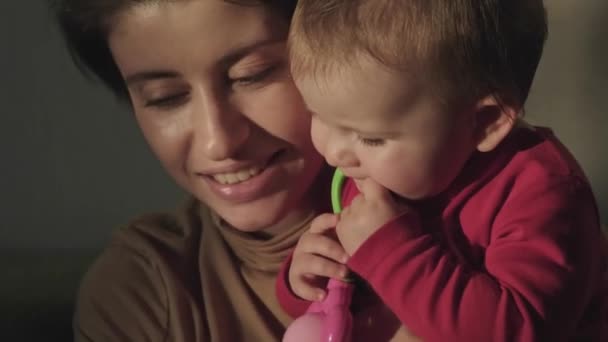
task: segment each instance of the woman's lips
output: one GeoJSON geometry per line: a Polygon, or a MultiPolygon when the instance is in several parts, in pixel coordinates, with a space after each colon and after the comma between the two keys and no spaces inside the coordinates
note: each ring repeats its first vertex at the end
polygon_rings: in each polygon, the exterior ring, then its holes
{"type": "Polygon", "coordinates": [[[285,151],[277,151],[268,161],[263,167],[253,167],[247,168],[238,172],[233,172],[231,176],[226,174],[220,175],[209,175],[204,177],[209,187],[217,196],[226,201],[236,203],[245,203],[260,198],[273,190],[273,184],[282,181],[279,177],[282,170],[278,167],[278,163],[281,159],[285,151]],[[233,179],[240,177],[246,180],[233,179]],[[244,173],[249,173],[248,178],[244,173]],[[238,173],[243,173],[239,177],[238,173]]]}

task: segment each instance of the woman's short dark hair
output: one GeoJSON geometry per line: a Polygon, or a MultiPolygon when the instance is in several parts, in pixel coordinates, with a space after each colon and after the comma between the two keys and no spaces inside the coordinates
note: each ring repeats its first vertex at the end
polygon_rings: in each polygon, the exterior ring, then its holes
{"type": "MultiPolygon", "coordinates": [[[[110,19],[118,13],[143,1],[144,0],[53,0],[52,7],[68,50],[78,68],[86,75],[92,74],[97,77],[117,95],[122,100],[128,100],[128,91],[109,48],[107,39],[110,19]]],[[[286,20],[290,20],[298,0],[224,0],[234,3],[246,5],[261,5],[268,6],[284,15],[286,20]]],[[[146,0],[150,2],[155,1],[159,2],[168,0],[146,0]]]]}

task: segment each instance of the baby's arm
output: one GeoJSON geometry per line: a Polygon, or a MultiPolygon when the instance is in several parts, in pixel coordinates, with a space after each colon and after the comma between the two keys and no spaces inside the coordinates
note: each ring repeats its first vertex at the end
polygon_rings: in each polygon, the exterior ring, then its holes
{"type": "Polygon", "coordinates": [[[415,215],[407,213],[383,226],[362,244],[348,262],[349,267],[369,282],[376,292],[406,326],[424,341],[555,341],[567,339],[572,336],[595,287],[600,281],[597,264],[602,260],[598,241],[601,235],[590,189],[582,180],[568,178],[564,179],[536,180],[535,184],[526,184],[523,191],[512,194],[498,214],[492,227],[488,227],[491,243],[486,249],[483,269],[473,268],[461,261],[421,227],[415,215]]]}

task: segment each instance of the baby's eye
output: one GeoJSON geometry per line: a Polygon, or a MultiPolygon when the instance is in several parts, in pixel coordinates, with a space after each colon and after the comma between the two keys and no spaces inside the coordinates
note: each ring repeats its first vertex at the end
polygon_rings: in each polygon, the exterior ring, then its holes
{"type": "Polygon", "coordinates": [[[385,141],[384,139],[375,138],[371,138],[359,137],[359,141],[364,145],[372,147],[380,146],[384,145],[385,141]]]}
{"type": "Polygon", "coordinates": [[[172,94],[146,100],[144,104],[145,107],[149,107],[161,109],[170,109],[178,106],[182,104],[186,101],[188,96],[188,92],[179,92],[181,93],[172,94]]]}

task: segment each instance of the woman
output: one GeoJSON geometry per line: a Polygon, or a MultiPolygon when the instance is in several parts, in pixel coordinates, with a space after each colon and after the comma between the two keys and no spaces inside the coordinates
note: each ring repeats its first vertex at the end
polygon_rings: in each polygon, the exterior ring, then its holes
{"type": "Polygon", "coordinates": [[[288,24],[295,1],[239,1],[205,0],[170,1],[96,0],[58,0],[57,14],[69,48],[80,65],[92,71],[120,97],[128,101],[150,147],[170,176],[194,198],[176,213],[147,215],[137,218],[115,233],[112,241],[88,272],[81,285],[74,324],[77,341],[269,341],[279,340],[290,319],[279,307],[274,295],[274,283],[280,264],[314,216],[327,207],[325,202],[312,199],[329,197],[311,193],[312,188],[326,190],[325,177],[319,177],[324,163],[311,145],[307,111],[289,77],[285,47],[288,24]],[[314,186],[315,179],[323,183],[314,186]]]}

